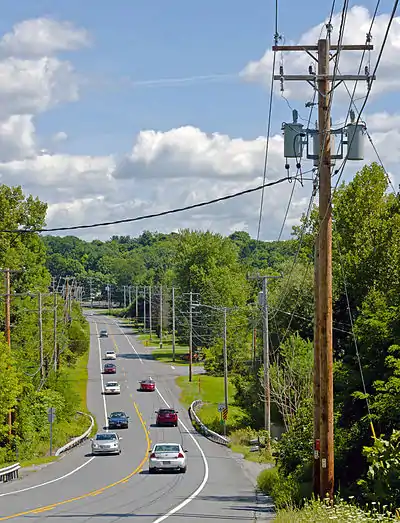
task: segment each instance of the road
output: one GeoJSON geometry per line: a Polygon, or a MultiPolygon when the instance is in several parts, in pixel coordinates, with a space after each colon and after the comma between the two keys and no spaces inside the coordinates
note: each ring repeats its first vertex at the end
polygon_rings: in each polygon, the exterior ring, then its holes
{"type": "MultiPolygon", "coordinates": [[[[142,523],[160,523],[166,520],[170,523],[187,523],[197,521],[241,522],[261,520],[255,516],[257,508],[254,488],[229,450],[208,440],[193,430],[187,412],[179,403],[179,390],[175,383],[175,377],[182,373],[182,367],[173,367],[153,360],[149,351],[132,334],[130,328],[113,319],[92,314],[89,318],[91,331],[91,344],[88,368],[89,377],[87,394],[88,408],[96,418],[99,429],[105,427],[108,414],[116,410],[124,410],[130,417],[130,428],[119,431],[122,437],[122,453],[118,456],[91,456],[89,441],[71,451],[62,459],[34,473],[28,474],[19,480],[0,486],[0,521],[66,522],[81,523],[91,521],[114,523],[129,518],[142,523]],[[147,467],[149,451],[156,442],[179,442],[188,452],[188,469],[186,474],[172,473],[149,475],[147,467]],[[155,428],[155,410],[170,405],[179,411],[180,421],[178,428],[155,428]],[[112,349],[117,351],[117,375],[105,376],[101,374],[104,351],[112,349]],[[121,384],[121,395],[105,397],[102,393],[105,381],[116,378],[121,384]],[[137,390],[139,380],[149,376],[156,380],[157,390],[153,393],[142,393],[137,390]],[[100,339],[97,332],[106,327],[110,337],[100,339]]],[[[265,519],[272,517],[264,513],[265,519]]]]}

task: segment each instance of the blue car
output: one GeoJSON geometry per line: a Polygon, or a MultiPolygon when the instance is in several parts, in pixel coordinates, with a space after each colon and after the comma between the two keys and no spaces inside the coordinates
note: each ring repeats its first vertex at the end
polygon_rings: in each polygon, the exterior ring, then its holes
{"type": "Polygon", "coordinates": [[[108,420],[108,428],[110,429],[123,428],[128,428],[129,422],[129,416],[126,415],[126,413],[120,411],[118,412],[114,412],[109,415],[108,420]]]}

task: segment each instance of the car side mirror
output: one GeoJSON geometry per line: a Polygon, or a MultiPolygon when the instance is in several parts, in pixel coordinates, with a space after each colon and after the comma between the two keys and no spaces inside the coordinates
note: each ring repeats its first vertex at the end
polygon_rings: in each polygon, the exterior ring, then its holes
{"type": "Polygon", "coordinates": [[[159,411],[155,411],[156,415],[158,412],[159,411]]]}
{"type": "Polygon", "coordinates": [[[119,440],[123,440],[123,437],[119,437],[119,440]]]}
{"type": "Polygon", "coordinates": [[[186,453],[188,453],[188,450],[186,449],[183,451],[186,453]]]}

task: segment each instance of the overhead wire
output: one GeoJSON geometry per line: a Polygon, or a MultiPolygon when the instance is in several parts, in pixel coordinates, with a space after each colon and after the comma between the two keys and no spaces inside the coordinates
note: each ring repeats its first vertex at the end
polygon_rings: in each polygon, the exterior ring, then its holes
{"type": "MultiPolygon", "coordinates": [[[[265,149],[264,155],[263,178],[263,185],[265,185],[266,181],[269,152],[270,136],[272,117],[273,96],[274,86],[274,77],[276,61],[276,51],[273,51],[272,69],[271,76],[270,86],[269,101],[268,114],[267,127],[265,149]]],[[[259,215],[258,225],[257,232],[257,241],[259,240],[261,229],[261,225],[263,213],[264,201],[264,192],[265,194],[264,187],[261,192],[259,215]]],[[[275,0],[275,29],[274,40],[276,46],[279,40],[278,29],[278,0],[275,0]]]]}
{"type": "Polygon", "coordinates": [[[61,227],[47,228],[17,229],[4,229],[0,230],[0,233],[24,233],[26,234],[33,233],[64,231],[83,229],[88,229],[125,223],[130,223],[158,217],[174,214],[206,206],[236,198],[244,195],[259,191],[267,187],[271,187],[294,179],[294,177],[290,177],[290,178],[286,177],[251,188],[243,190],[238,192],[202,202],[155,213],[134,217],[95,223],[61,227]]]}

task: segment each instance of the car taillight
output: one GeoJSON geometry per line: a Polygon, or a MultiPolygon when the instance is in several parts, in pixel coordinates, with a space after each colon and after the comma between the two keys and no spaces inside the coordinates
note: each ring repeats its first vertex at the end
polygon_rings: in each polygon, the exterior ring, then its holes
{"type": "Polygon", "coordinates": [[[178,458],[184,458],[184,456],[181,452],[178,454],[178,458]]]}
{"type": "Polygon", "coordinates": [[[155,453],[152,453],[150,456],[150,458],[155,458],[155,453]]]}

